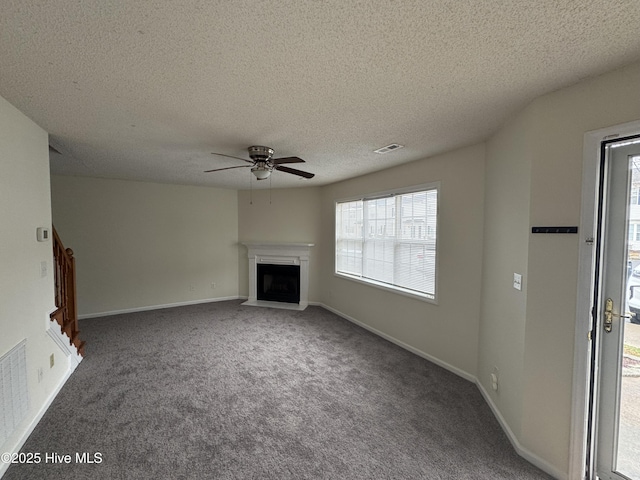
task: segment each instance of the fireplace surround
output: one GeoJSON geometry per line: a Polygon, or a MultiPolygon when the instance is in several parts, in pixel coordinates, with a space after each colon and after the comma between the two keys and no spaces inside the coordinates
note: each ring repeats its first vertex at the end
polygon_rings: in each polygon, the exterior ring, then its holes
{"type": "Polygon", "coordinates": [[[304,310],[308,305],[309,273],[309,256],[312,243],[277,243],[254,242],[250,243],[242,243],[248,248],[249,270],[249,299],[242,305],[258,306],[298,310],[304,310]],[[271,285],[276,282],[271,295],[267,294],[265,299],[265,281],[271,285]],[[271,277],[265,278],[258,275],[259,265],[262,274],[263,266],[271,266],[266,269],[271,277]],[[299,272],[299,281],[296,293],[292,282],[296,276],[295,272],[299,272]]]}

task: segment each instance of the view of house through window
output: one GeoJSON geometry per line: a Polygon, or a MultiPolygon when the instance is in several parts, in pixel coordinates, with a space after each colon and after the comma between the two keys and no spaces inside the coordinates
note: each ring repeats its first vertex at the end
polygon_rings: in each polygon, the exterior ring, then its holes
{"type": "Polygon", "coordinates": [[[367,198],[336,203],[336,273],[430,299],[436,299],[436,254],[438,185],[421,186],[415,190],[394,192],[367,198]]]}
{"type": "Polygon", "coordinates": [[[640,247],[640,204],[638,196],[640,191],[640,156],[632,156],[628,158],[631,179],[629,204],[628,209],[628,231],[626,275],[627,279],[626,292],[627,305],[624,311],[628,313],[622,330],[623,352],[621,360],[622,368],[619,380],[620,396],[618,409],[619,413],[617,446],[616,471],[622,473],[627,478],[640,479],[640,447],[637,440],[640,429],[640,417],[638,413],[638,405],[640,401],[640,247]]]}

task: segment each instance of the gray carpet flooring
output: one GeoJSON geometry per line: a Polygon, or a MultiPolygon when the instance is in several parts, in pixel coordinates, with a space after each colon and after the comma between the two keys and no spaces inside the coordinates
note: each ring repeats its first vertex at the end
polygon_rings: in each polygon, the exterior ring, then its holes
{"type": "Polygon", "coordinates": [[[473,479],[550,479],[515,453],[475,385],[317,306],[301,312],[241,306],[238,300],[83,320],[80,329],[88,345],[85,357],[23,447],[22,452],[71,454],[71,464],[12,465],[3,479],[473,479]],[[78,463],[74,455],[82,452],[101,463],[78,463]]]}

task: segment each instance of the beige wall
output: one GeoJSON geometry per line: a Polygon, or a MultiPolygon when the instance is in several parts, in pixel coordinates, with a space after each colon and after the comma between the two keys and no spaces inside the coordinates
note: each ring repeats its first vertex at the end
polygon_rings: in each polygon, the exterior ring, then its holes
{"type": "MultiPolygon", "coordinates": [[[[319,251],[321,238],[319,209],[320,203],[320,188],[295,188],[285,189],[242,191],[238,191],[238,235],[241,242],[260,242],[311,243],[317,244],[311,248],[309,266],[309,301],[313,303],[321,300],[319,291],[320,277],[319,251]]],[[[241,246],[239,250],[239,291],[241,295],[248,296],[248,253],[246,247],[241,246]]]]}
{"type": "Polygon", "coordinates": [[[53,220],[64,244],[74,250],[77,265],[78,305],[80,316],[156,306],[185,303],[215,298],[237,297],[238,293],[238,215],[236,190],[231,190],[89,178],[53,176],[51,180],[53,199],[53,220]]]}
{"type": "MultiPolygon", "coordinates": [[[[562,236],[558,238],[536,235],[531,236],[528,255],[528,289],[522,422],[522,442],[528,448],[554,464],[564,468],[568,461],[571,406],[571,390],[576,309],[578,250],[579,240],[585,237],[585,232],[580,236],[562,236]]],[[[578,225],[580,218],[583,151],[584,134],[588,131],[640,119],[640,63],[579,84],[573,87],[540,98],[533,104],[535,145],[531,179],[531,225],[578,225]]]]}
{"type": "MultiPolygon", "coordinates": [[[[27,381],[30,400],[30,409],[26,419],[0,448],[0,452],[12,452],[32,422],[64,380],[68,366],[64,355],[45,332],[50,326],[49,314],[55,309],[52,249],[52,241],[36,242],[36,227],[51,227],[48,146],[48,134],[0,96],[0,155],[2,171],[0,175],[0,223],[1,227],[0,272],[0,356],[4,355],[22,340],[26,338],[27,366],[27,381]],[[53,368],[49,368],[49,357],[54,352],[57,362],[53,368]],[[43,379],[38,383],[37,368],[43,368],[43,379]],[[46,275],[41,275],[41,262],[46,264],[46,275]]],[[[5,465],[0,461],[0,476],[5,465]]]]}
{"type": "MultiPolygon", "coordinates": [[[[522,447],[564,475],[568,473],[573,363],[579,242],[591,232],[582,232],[578,235],[524,235],[522,229],[537,225],[578,225],[580,220],[584,134],[589,131],[640,119],[640,64],[635,64],[562,90],[540,97],[488,142],[487,155],[487,208],[486,212],[483,304],[479,350],[479,380],[489,392],[488,369],[495,362],[508,375],[501,378],[501,390],[495,398],[501,412],[517,436],[522,447]],[[523,294],[509,291],[510,275],[519,268],[525,273],[523,294]],[[519,169],[513,179],[525,190],[519,193],[502,184],[503,169],[519,169]],[[513,237],[504,237],[511,223],[515,228],[513,237]],[[498,306],[505,304],[509,315],[501,313],[498,306]],[[523,343],[523,350],[511,342],[523,343]],[[509,159],[516,161],[516,166],[509,165],[509,159]],[[522,378],[515,379],[519,369],[522,378]],[[502,236],[501,242],[493,241],[502,236]]],[[[577,348],[586,348],[586,342],[577,348]]]]}
{"type": "Polygon", "coordinates": [[[529,240],[530,183],[532,154],[531,116],[526,111],[507,123],[505,127],[487,142],[485,186],[485,200],[482,297],[477,376],[514,434],[519,436],[522,408],[522,382],[524,355],[527,292],[527,256],[529,240]],[[513,288],[513,273],[522,274],[524,283],[522,292],[513,288]],[[495,392],[491,387],[490,377],[496,367],[500,387],[495,392]]]}
{"type": "Polygon", "coordinates": [[[471,377],[476,375],[481,283],[484,188],[484,145],[477,145],[328,186],[322,189],[321,268],[321,285],[323,302],[330,307],[443,362],[471,377]],[[438,305],[429,303],[335,276],[334,271],[335,200],[429,182],[440,182],[438,249],[438,305]]]}

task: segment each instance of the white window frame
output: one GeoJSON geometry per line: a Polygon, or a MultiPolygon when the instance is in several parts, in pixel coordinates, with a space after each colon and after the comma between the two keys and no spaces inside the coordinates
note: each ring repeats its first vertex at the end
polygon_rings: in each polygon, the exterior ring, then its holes
{"type": "MultiPolygon", "coordinates": [[[[439,227],[440,221],[439,217],[440,203],[440,182],[432,182],[423,184],[406,187],[352,197],[342,198],[335,201],[334,210],[334,274],[335,276],[413,298],[430,303],[437,304],[438,296],[439,260],[439,253],[440,237],[439,227]],[[338,244],[337,217],[338,205],[349,202],[374,200],[386,197],[394,197],[399,195],[420,192],[423,191],[436,191],[436,226],[435,255],[434,290],[433,294],[425,293],[395,285],[378,281],[356,274],[352,274],[338,271],[338,244]]],[[[363,224],[363,231],[362,246],[364,251],[364,236],[366,235],[363,224]]]]}

